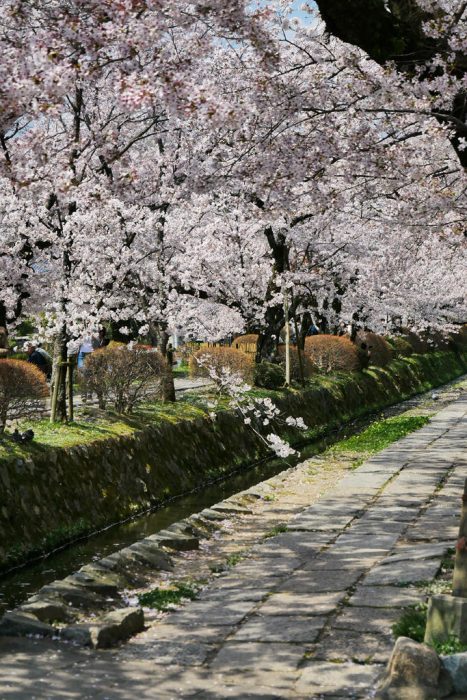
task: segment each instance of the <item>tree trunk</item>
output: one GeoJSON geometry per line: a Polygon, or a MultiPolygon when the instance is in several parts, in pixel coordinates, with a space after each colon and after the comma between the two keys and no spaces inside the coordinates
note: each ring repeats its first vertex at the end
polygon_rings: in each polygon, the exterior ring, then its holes
{"type": "Polygon", "coordinates": [[[111,321],[110,324],[112,339],[113,341],[127,344],[129,341],[133,341],[137,339],[137,333],[131,320],[124,321],[120,320],[121,321],[111,321]],[[125,327],[131,329],[129,334],[122,333],[120,329],[125,327]]]}
{"type": "Polygon", "coordinates": [[[54,348],[54,356],[53,377],[52,382],[53,386],[52,397],[51,414],[50,419],[52,423],[57,421],[67,422],[67,402],[66,379],[66,371],[68,356],[66,327],[62,329],[55,341],[54,348]]]}
{"type": "Polygon", "coordinates": [[[161,387],[161,397],[164,402],[175,402],[176,398],[174,382],[173,369],[171,362],[172,355],[168,356],[167,350],[170,337],[165,326],[159,325],[157,328],[158,349],[166,360],[167,361],[168,369],[166,376],[163,377],[161,387]]]}

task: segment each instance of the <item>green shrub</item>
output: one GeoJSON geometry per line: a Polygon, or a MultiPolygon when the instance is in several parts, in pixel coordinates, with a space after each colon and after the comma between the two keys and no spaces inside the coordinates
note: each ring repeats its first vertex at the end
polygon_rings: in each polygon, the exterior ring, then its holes
{"type": "Polygon", "coordinates": [[[254,378],[254,382],[257,387],[274,390],[282,387],[285,382],[285,373],[282,365],[280,365],[264,361],[255,366],[254,378]]]}
{"type": "Polygon", "coordinates": [[[405,339],[399,336],[394,336],[386,338],[386,339],[393,349],[394,355],[396,357],[410,357],[413,353],[413,349],[411,344],[405,339]]]}

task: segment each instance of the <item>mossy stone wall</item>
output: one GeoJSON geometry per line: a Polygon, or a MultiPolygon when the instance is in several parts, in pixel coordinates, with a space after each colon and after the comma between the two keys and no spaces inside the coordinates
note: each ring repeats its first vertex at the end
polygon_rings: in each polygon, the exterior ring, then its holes
{"type": "MultiPolygon", "coordinates": [[[[133,434],[72,448],[50,448],[31,458],[0,460],[0,569],[4,569],[36,552],[48,550],[79,534],[99,528],[140,512],[165,499],[191,490],[240,466],[251,463],[267,454],[265,446],[240,418],[230,411],[220,411],[214,423],[209,418],[159,423],[133,434]]],[[[318,378],[306,390],[277,392],[276,402],[285,415],[302,416],[313,433],[396,402],[461,375],[467,371],[466,357],[450,352],[438,352],[397,360],[384,369],[376,368],[357,373],[318,378]]],[[[276,424],[275,429],[290,439],[297,440],[302,435],[276,424]]]]}

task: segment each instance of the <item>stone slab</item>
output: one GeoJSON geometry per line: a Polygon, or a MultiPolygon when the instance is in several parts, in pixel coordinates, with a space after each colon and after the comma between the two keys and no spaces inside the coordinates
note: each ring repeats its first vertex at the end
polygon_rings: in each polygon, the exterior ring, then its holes
{"type": "Polygon", "coordinates": [[[352,631],[376,633],[391,632],[391,627],[401,616],[403,612],[403,608],[376,608],[351,606],[343,608],[337,618],[332,621],[332,629],[344,629],[352,631]]]}
{"type": "MultiPolygon", "coordinates": [[[[131,657],[141,660],[148,660],[156,666],[164,666],[169,667],[173,665],[186,666],[200,666],[204,664],[206,660],[213,652],[215,647],[211,645],[198,641],[192,641],[188,640],[182,641],[164,641],[151,640],[147,641],[141,640],[134,644],[125,651],[125,657],[131,657]]],[[[154,670],[153,681],[154,683],[154,670]]]]}
{"type": "Polygon", "coordinates": [[[331,629],[324,634],[314,654],[315,659],[334,661],[353,661],[359,663],[367,663],[386,664],[393,650],[394,640],[390,634],[374,634],[335,629],[331,629]]]}
{"type": "Polygon", "coordinates": [[[333,663],[318,661],[309,661],[303,670],[295,688],[298,695],[304,698],[321,697],[325,698],[332,697],[345,697],[349,698],[366,696],[368,690],[375,687],[382,672],[382,667],[377,665],[365,665],[346,662],[342,663],[333,663]]]}
{"type": "Polygon", "coordinates": [[[287,615],[297,615],[301,616],[314,615],[325,615],[335,610],[339,604],[345,597],[345,592],[335,592],[333,593],[321,593],[312,595],[292,593],[278,593],[274,594],[263,604],[259,607],[259,612],[264,615],[272,615],[276,616],[287,615]]]}
{"type": "Polygon", "coordinates": [[[176,624],[182,624],[188,627],[193,626],[197,626],[201,623],[205,625],[221,626],[225,625],[232,626],[238,624],[255,606],[255,601],[247,601],[235,603],[220,601],[204,601],[198,600],[189,604],[183,610],[172,613],[171,620],[176,624]]]}
{"type": "Polygon", "coordinates": [[[354,606],[366,606],[372,608],[400,608],[415,605],[423,601],[426,596],[419,589],[406,587],[390,586],[366,586],[360,585],[356,590],[354,594],[349,601],[349,605],[354,606]]]}
{"type": "Polygon", "coordinates": [[[250,641],[267,643],[276,642],[312,643],[316,641],[320,632],[326,623],[326,618],[322,617],[302,617],[294,615],[282,615],[278,618],[272,615],[254,615],[245,622],[230,640],[235,642],[242,641],[250,641]]]}
{"type": "Polygon", "coordinates": [[[244,669],[294,671],[296,670],[306,651],[306,647],[295,644],[283,644],[279,643],[267,644],[252,642],[239,643],[235,642],[226,642],[210,664],[210,668],[217,671],[238,670],[243,672],[244,669]]]}
{"type": "Polygon", "coordinates": [[[354,585],[361,575],[361,571],[347,571],[343,574],[342,570],[331,570],[327,571],[323,569],[315,571],[309,570],[305,571],[299,570],[295,572],[285,581],[278,587],[277,592],[299,593],[308,595],[318,593],[327,593],[339,591],[344,591],[354,585]]]}
{"type": "Polygon", "coordinates": [[[440,567],[441,559],[427,559],[429,560],[409,561],[401,561],[394,564],[378,565],[364,578],[363,585],[370,585],[368,586],[408,583],[422,581],[431,581],[436,575],[440,567]]]}

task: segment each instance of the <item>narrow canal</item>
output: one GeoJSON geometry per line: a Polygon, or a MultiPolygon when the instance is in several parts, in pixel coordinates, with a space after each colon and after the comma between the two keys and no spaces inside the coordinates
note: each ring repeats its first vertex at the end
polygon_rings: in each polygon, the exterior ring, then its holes
{"type": "MultiPolygon", "coordinates": [[[[86,564],[104,557],[176,522],[273,476],[294,464],[290,459],[288,464],[278,459],[270,459],[228,475],[223,480],[212,483],[132,519],[109,527],[31,562],[0,577],[0,613],[19,605],[41,587],[56,579],[64,578],[86,564]]],[[[429,392],[357,421],[346,424],[319,441],[311,443],[301,448],[300,456],[295,462],[302,461],[324,451],[327,447],[341,439],[360,432],[377,419],[399,414],[412,408],[419,406],[431,396],[429,392]]],[[[457,381],[437,390],[439,396],[447,402],[453,400],[457,381]]]]}

